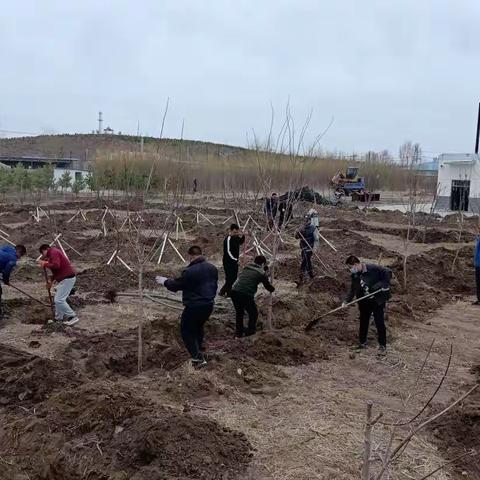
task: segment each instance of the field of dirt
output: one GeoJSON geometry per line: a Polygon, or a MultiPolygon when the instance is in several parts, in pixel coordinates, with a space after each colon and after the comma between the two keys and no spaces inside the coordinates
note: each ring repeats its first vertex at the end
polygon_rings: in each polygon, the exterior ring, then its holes
{"type": "MultiPolygon", "coordinates": [[[[38,222],[32,217],[37,205],[0,205],[0,228],[11,242],[26,244],[29,255],[12,274],[11,283],[48,305],[43,274],[35,264],[39,245],[58,239],[78,271],[76,293],[69,298],[81,320],[74,328],[48,323],[50,309],[7,286],[3,287],[6,317],[0,325],[0,480],[247,479],[358,479],[361,466],[365,403],[372,399],[386,421],[397,422],[419,411],[441,377],[451,343],[455,350],[447,382],[420,418],[439,411],[478,381],[480,360],[480,309],[469,304],[474,295],[473,242],[478,232],[478,220],[421,215],[406,242],[409,220],[403,213],[351,208],[319,207],[322,235],[335,246],[335,250],[322,241],[314,257],[316,279],[304,285],[298,285],[300,256],[294,233],[310,204],[297,204],[293,222],[282,231],[274,271],[276,291],[272,299],[273,331],[264,328],[271,298],[259,287],[259,333],[243,339],[234,338],[234,312],[229,299],[220,299],[206,329],[206,368],[195,372],[190,365],[179,332],[180,297],[162,290],[154,281],[156,275],[175,276],[182,270],[189,245],[200,244],[209,260],[221,269],[223,237],[237,206],[210,197],[172,211],[160,202],[143,206],[142,202],[102,200],[58,201],[42,207],[45,213],[38,222]],[[348,289],[350,278],[344,259],[351,254],[393,270],[393,297],[388,306],[388,356],[377,359],[374,347],[361,355],[354,354],[358,325],[356,308],[341,310],[325,318],[317,328],[308,334],[303,328],[313,318],[338,306],[348,289]],[[408,408],[403,404],[433,339],[435,344],[408,408]],[[138,327],[142,327],[142,372],[138,372],[138,327]],[[139,296],[139,270],[143,287],[157,303],[139,296]]],[[[421,478],[447,461],[479,448],[479,390],[435,424],[420,433],[390,471],[390,479],[421,478]]],[[[272,235],[268,236],[260,205],[244,205],[237,221],[248,224],[249,236],[240,262],[244,265],[256,254],[255,238],[266,253],[273,251],[272,235]]],[[[479,458],[468,455],[442,469],[432,479],[480,478],[479,458]]],[[[376,469],[389,426],[382,424],[376,430],[377,451],[372,464],[376,469]]],[[[371,347],[375,346],[375,327],[370,334],[371,347]]]]}

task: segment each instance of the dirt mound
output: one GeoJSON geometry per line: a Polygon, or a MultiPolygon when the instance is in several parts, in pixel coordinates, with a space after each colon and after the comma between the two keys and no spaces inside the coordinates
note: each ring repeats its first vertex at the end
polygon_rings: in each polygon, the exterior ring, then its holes
{"type": "MultiPolygon", "coordinates": [[[[68,346],[65,351],[65,356],[76,364],[76,368],[83,370],[87,374],[94,377],[108,377],[115,374],[128,377],[136,375],[138,371],[137,357],[138,345],[137,329],[133,328],[127,331],[107,333],[99,335],[79,331],[74,333],[76,338],[68,346]]],[[[167,370],[176,368],[184,362],[188,357],[184,349],[180,349],[177,342],[165,343],[159,331],[160,321],[144,327],[143,336],[143,371],[154,367],[167,370]]]]}
{"type": "MultiPolygon", "coordinates": [[[[414,293],[423,286],[432,287],[451,294],[463,294],[468,295],[473,294],[473,279],[474,271],[472,263],[472,252],[470,248],[464,247],[459,250],[457,256],[455,251],[449,250],[441,247],[422,254],[409,256],[407,262],[407,270],[408,290],[414,293]],[[455,260],[455,267],[452,269],[455,260]]],[[[391,268],[403,285],[403,262],[400,258],[391,268]]],[[[416,296],[421,300],[423,296],[419,296],[417,292],[416,296]]]]}
{"type": "Polygon", "coordinates": [[[48,359],[35,356],[0,344],[0,405],[15,405],[43,401],[53,390],[79,382],[78,374],[68,368],[72,365],[52,361],[48,359]]]}
{"type": "MultiPolygon", "coordinates": [[[[438,440],[441,447],[445,452],[447,458],[453,458],[469,451],[473,450],[477,452],[477,455],[470,457],[466,457],[459,461],[457,468],[459,473],[468,472],[472,478],[480,478],[480,457],[478,453],[480,450],[480,391],[477,389],[474,393],[467,398],[461,405],[454,410],[443,417],[432,426],[433,433],[438,440]]],[[[472,368],[472,373],[477,375],[477,381],[480,381],[480,364],[472,368]]]]}
{"type": "Polygon", "coordinates": [[[128,389],[108,383],[84,385],[78,389],[65,391],[54,395],[38,407],[33,422],[31,417],[13,416],[0,427],[0,454],[12,467],[13,472],[17,465],[32,478],[55,480],[105,479],[140,480],[179,478],[185,479],[235,479],[244,471],[250,460],[250,447],[244,435],[221,426],[211,420],[167,409],[141,398],[128,389]]]}
{"type": "Polygon", "coordinates": [[[314,340],[303,332],[290,330],[290,331],[279,330],[277,331],[259,332],[255,335],[241,339],[231,343],[228,348],[228,353],[235,357],[244,356],[250,357],[263,362],[278,365],[296,365],[308,363],[322,359],[328,359],[327,348],[321,341],[314,340]]]}
{"type": "MultiPolygon", "coordinates": [[[[85,270],[78,273],[76,287],[83,292],[95,292],[101,295],[110,290],[115,290],[122,291],[130,289],[138,288],[138,275],[131,272],[122,265],[113,265],[111,264],[85,270]]],[[[143,286],[148,289],[153,289],[157,287],[155,279],[156,272],[145,272],[143,286]]]]}

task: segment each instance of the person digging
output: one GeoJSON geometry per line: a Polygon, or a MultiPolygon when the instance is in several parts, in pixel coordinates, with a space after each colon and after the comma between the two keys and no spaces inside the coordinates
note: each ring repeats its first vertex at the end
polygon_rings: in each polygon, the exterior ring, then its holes
{"type": "Polygon", "coordinates": [[[356,256],[351,255],[347,258],[346,263],[349,267],[351,272],[351,288],[342,305],[345,306],[355,298],[361,298],[374,292],[379,291],[374,295],[358,302],[360,318],[359,335],[359,343],[356,351],[359,352],[367,347],[367,339],[370,321],[372,314],[374,319],[377,330],[379,348],[378,355],[385,355],[387,343],[385,321],[385,309],[386,303],[390,298],[390,283],[392,275],[390,270],[378,265],[362,263],[356,256]]]}
{"type": "Polygon", "coordinates": [[[63,252],[59,249],[43,244],[39,249],[42,256],[38,263],[41,268],[50,270],[52,276],[47,276],[47,289],[51,290],[52,286],[56,283],[56,291],[54,296],[55,316],[55,321],[71,326],[75,324],[80,320],[67,301],[76,283],[76,273],[71,263],[63,252]]]}
{"type": "MultiPolygon", "coordinates": [[[[10,277],[12,271],[17,264],[17,260],[26,254],[26,250],[25,246],[21,245],[13,246],[8,245],[0,246],[0,272],[2,275],[2,280],[5,285],[9,285],[10,277]]],[[[2,304],[2,288],[0,282],[0,321],[3,320],[3,316],[4,314],[2,304]]]]}
{"type": "Polygon", "coordinates": [[[295,238],[300,239],[301,259],[302,257],[301,270],[298,285],[300,285],[309,280],[313,280],[314,276],[312,257],[314,251],[317,235],[317,229],[311,222],[311,217],[307,215],[304,219],[304,225],[296,231],[295,238]]]}
{"type": "Polygon", "coordinates": [[[219,293],[220,296],[229,296],[233,285],[238,276],[240,248],[245,241],[245,235],[241,234],[239,226],[233,223],[230,227],[228,235],[225,238],[223,244],[223,265],[225,273],[225,283],[222,287],[219,293]]]}
{"type": "Polygon", "coordinates": [[[190,354],[193,367],[198,368],[207,364],[202,352],[204,337],[204,326],[213,311],[218,285],[218,271],[215,266],[206,261],[199,246],[191,246],[188,251],[190,263],[182,272],[180,278],[172,279],[161,276],[156,277],[156,282],[173,292],[182,291],[182,300],[184,308],[181,318],[180,330],[184,345],[190,354]]]}
{"type": "Polygon", "coordinates": [[[259,284],[262,283],[268,292],[273,293],[275,289],[270,282],[266,273],[268,270],[266,258],[262,255],[255,257],[254,262],[246,266],[242,271],[234,284],[230,295],[236,312],[236,337],[249,336],[255,334],[256,330],[258,315],[258,311],[255,300],[255,296],[259,284]],[[244,323],[244,314],[246,310],[248,317],[248,326],[245,330],[244,323]]]}

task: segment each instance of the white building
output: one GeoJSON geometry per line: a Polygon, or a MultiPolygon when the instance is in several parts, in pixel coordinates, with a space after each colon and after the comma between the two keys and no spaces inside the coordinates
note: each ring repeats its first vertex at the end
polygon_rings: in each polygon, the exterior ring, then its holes
{"type": "Polygon", "coordinates": [[[439,156],[437,200],[436,207],[439,210],[466,211],[480,214],[480,154],[463,153],[465,154],[442,154],[439,156]]]}
{"type": "MultiPolygon", "coordinates": [[[[86,181],[86,179],[89,173],[88,171],[84,170],[73,169],[67,168],[54,168],[54,178],[55,182],[59,182],[58,181],[64,174],[67,170],[70,174],[72,185],[77,179],[82,178],[86,181]]],[[[84,191],[88,189],[89,188],[85,186],[84,191]]],[[[66,191],[71,191],[70,187],[69,189],[66,189],[66,191]]]]}

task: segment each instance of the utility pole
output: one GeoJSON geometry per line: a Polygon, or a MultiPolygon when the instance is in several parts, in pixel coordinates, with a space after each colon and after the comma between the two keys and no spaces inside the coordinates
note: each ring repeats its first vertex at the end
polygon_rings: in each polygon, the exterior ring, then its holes
{"type": "Polygon", "coordinates": [[[98,124],[99,126],[97,134],[102,134],[103,130],[103,122],[102,113],[103,112],[99,111],[98,124]]]}
{"type": "Polygon", "coordinates": [[[479,153],[479,149],[480,131],[480,104],[479,102],[478,117],[477,122],[476,139],[475,150],[475,154],[477,154],[479,153]]]}

